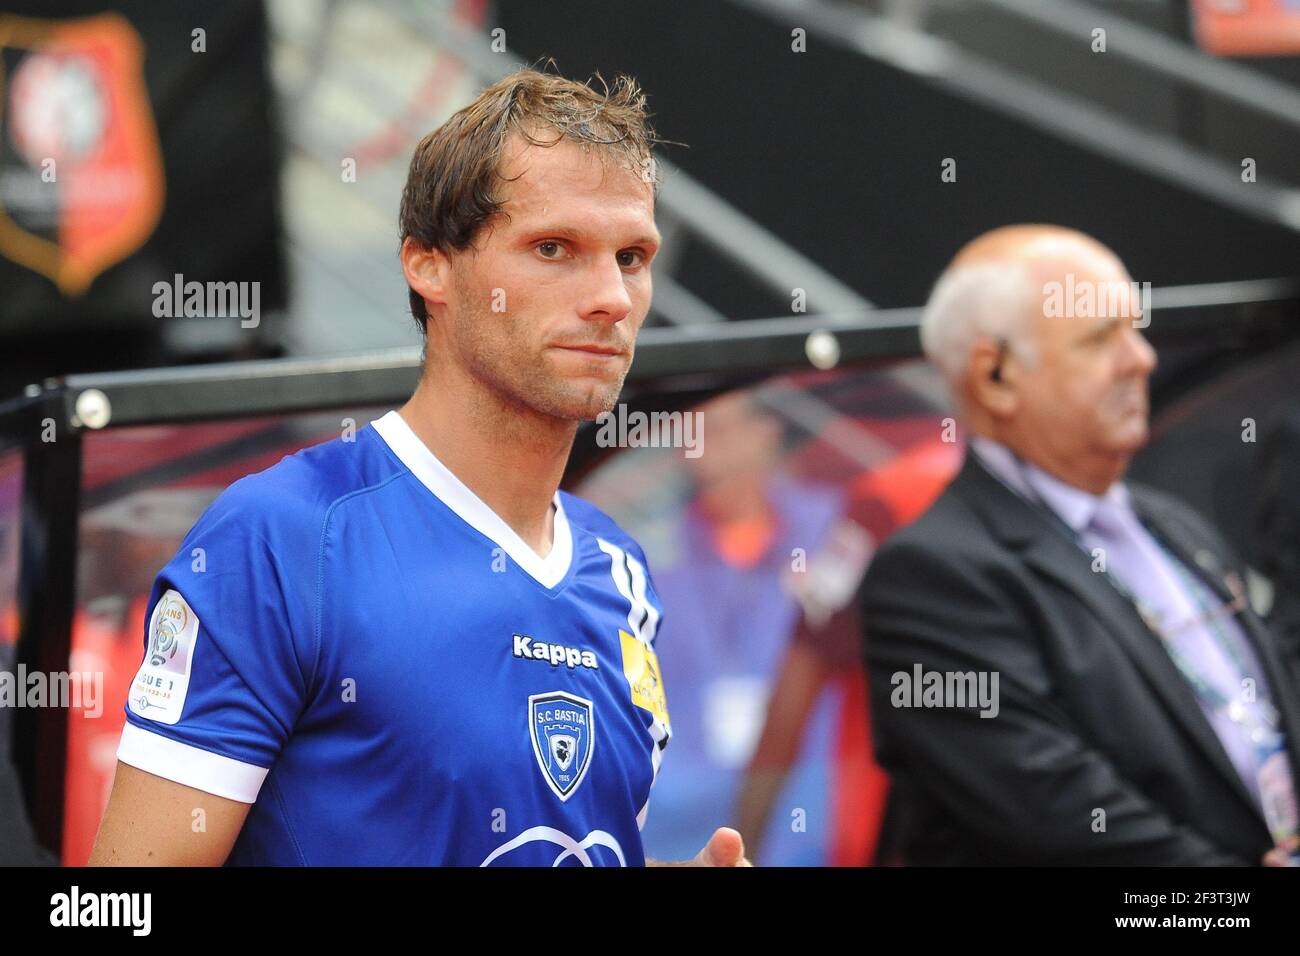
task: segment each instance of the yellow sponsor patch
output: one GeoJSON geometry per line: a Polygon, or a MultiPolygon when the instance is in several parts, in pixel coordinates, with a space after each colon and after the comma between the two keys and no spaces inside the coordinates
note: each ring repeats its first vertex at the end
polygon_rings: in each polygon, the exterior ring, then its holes
{"type": "Polygon", "coordinates": [[[634,703],[654,714],[666,728],[670,727],[666,699],[660,667],[655,653],[649,646],[625,631],[620,630],[623,669],[630,686],[634,703]]]}

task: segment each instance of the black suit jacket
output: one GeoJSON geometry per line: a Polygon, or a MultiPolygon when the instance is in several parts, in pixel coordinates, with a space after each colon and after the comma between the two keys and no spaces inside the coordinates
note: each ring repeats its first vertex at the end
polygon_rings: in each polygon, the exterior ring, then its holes
{"type": "MultiPolygon", "coordinates": [[[[895,845],[909,864],[1256,864],[1273,843],[1262,817],[1180,672],[1138,612],[1043,511],[1014,494],[969,453],[964,467],[929,511],[884,544],[863,580],[862,607],[876,757],[895,779],[883,844],[895,845]],[[977,708],[903,708],[890,704],[895,672],[911,673],[918,662],[925,671],[998,672],[999,714],[980,718],[977,708]]],[[[1244,575],[1222,540],[1197,514],[1168,496],[1130,483],[1135,509],[1150,530],[1225,601],[1231,601],[1230,575],[1244,575]]],[[[1249,609],[1237,618],[1258,654],[1282,718],[1293,768],[1300,774],[1300,706],[1296,686],[1265,625],[1249,609]]]]}

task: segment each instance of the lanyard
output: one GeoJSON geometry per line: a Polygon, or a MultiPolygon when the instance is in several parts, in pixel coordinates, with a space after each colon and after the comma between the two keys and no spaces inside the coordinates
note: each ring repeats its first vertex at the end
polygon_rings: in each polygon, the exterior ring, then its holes
{"type": "MultiPolygon", "coordinates": [[[[1198,622],[1203,623],[1217,645],[1226,651],[1240,674],[1249,674],[1253,669],[1243,657],[1239,643],[1223,624],[1223,613],[1215,613],[1219,608],[1207,604],[1204,599],[1206,589],[1204,583],[1194,579],[1187,570],[1153,533],[1152,537],[1165,555],[1196,608],[1198,622]]],[[[1181,661],[1180,668],[1201,694],[1204,685],[1204,696],[1217,708],[1226,708],[1234,721],[1240,722],[1243,709],[1240,702],[1227,700],[1218,690],[1207,685],[1197,676],[1189,674],[1182,655],[1178,654],[1171,639],[1165,642],[1176,662],[1181,661]]],[[[1280,723],[1280,716],[1268,700],[1257,696],[1261,716],[1270,730],[1280,723]]],[[[1232,617],[1240,611],[1234,608],[1232,617]]]]}

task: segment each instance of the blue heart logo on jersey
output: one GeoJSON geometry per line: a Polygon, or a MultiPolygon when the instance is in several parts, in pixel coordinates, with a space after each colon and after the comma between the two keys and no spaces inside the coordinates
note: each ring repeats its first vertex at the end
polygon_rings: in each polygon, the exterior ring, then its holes
{"type": "Polygon", "coordinates": [[[562,801],[566,801],[582,782],[590,765],[594,746],[594,709],[591,701],[560,691],[530,695],[528,712],[531,743],[539,766],[550,788],[562,801]]]}

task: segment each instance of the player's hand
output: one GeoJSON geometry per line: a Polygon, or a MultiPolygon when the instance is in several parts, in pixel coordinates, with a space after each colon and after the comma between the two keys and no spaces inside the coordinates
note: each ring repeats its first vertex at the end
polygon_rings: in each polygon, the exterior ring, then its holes
{"type": "Polygon", "coordinates": [[[743,840],[740,833],[734,829],[720,826],[713,834],[705,846],[689,865],[704,867],[752,867],[752,863],[744,856],[743,840]]]}
{"type": "Polygon", "coordinates": [[[1264,855],[1261,862],[1264,867],[1288,867],[1297,865],[1292,860],[1292,855],[1300,846],[1300,838],[1292,837],[1287,840],[1275,846],[1264,855]]]}

